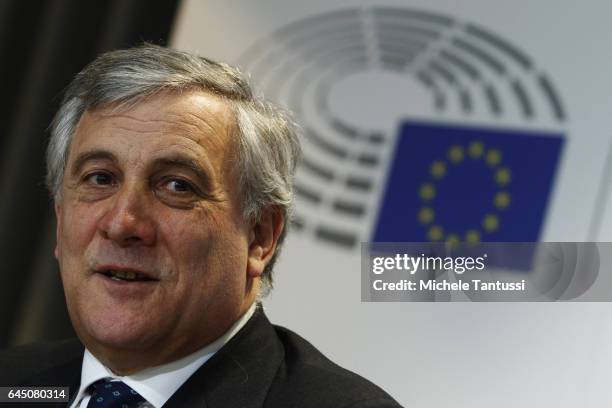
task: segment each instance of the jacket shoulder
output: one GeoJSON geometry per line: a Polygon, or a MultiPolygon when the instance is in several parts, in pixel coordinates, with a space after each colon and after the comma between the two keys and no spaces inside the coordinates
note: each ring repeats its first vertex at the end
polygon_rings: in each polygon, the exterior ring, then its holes
{"type": "Polygon", "coordinates": [[[361,408],[388,407],[401,407],[395,400],[379,387],[362,377],[337,365],[326,357],[311,344],[300,336],[288,329],[278,326],[274,326],[276,333],[284,348],[285,353],[284,360],[274,380],[265,406],[310,407],[350,407],[361,408]]]}
{"type": "Polygon", "coordinates": [[[56,367],[63,366],[67,364],[80,362],[84,349],[78,339],[72,339],[39,344],[32,344],[19,346],[0,351],[0,386],[12,386],[26,384],[30,378],[35,378],[38,374],[46,372],[56,367]]]}

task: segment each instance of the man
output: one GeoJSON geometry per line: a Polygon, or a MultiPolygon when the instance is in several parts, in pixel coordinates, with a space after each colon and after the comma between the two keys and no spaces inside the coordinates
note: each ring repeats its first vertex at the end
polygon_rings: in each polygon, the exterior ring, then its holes
{"type": "Polygon", "coordinates": [[[56,250],[69,313],[79,340],[43,346],[28,346],[8,351],[1,356],[0,386],[71,386],[71,407],[116,406],[190,407],[398,407],[397,403],[378,387],[330,362],[306,341],[290,331],[270,324],[256,301],[271,287],[273,262],[283,239],[292,201],[292,178],[300,151],[292,121],[281,110],[254,96],[243,75],[234,68],[182,52],[149,45],[102,55],[78,74],[68,89],[53,123],[48,151],[48,185],[54,198],[57,223],[56,250]]]}

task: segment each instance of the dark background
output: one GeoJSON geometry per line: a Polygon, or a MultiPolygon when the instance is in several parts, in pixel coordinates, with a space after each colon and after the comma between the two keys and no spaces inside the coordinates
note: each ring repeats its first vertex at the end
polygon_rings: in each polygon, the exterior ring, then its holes
{"type": "Polygon", "coordinates": [[[55,239],[55,223],[51,200],[44,186],[45,164],[44,155],[49,135],[48,126],[61,100],[63,90],[74,76],[78,72],[98,54],[109,50],[137,45],[145,41],[163,45],[167,43],[179,0],[150,1],[142,0],[89,1],[69,0],[51,0],[43,2],[16,0],[0,0],[0,72],[2,95],[0,105],[0,348],[18,344],[69,337],[73,334],[66,312],[58,269],[53,254],[55,239]]]}

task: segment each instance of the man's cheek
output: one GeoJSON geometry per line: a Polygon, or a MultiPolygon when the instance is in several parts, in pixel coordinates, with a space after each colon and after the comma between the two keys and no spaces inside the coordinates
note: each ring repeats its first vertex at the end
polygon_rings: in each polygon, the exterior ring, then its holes
{"type": "Polygon", "coordinates": [[[63,220],[63,224],[61,229],[61,233],[59,238],[60,248],[69,248],[72,250],[77,250],[86,246],[92,240],[95,235],[98,216],[91,208],[87,208],[83,206],[75,206],[71,213],[72,217],[63,220]]]}

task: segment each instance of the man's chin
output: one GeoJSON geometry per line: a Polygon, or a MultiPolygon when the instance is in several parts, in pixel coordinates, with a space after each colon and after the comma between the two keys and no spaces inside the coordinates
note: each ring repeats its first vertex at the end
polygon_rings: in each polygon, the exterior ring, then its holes
{"type": "Polygon", "coordinates": [[[139,351],[147,349],[156,341],[151,335],[159,332],[153,329],[148,325],[144,324],[142,316],[140,319],[131,320],[127,319],[117,319],[106,324],[100,324],[100,321],[89,322],[85,330],[77,330],[77,335],[89,350],[104,348],[110,350],[114,350],[139,351]]]}

